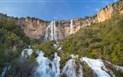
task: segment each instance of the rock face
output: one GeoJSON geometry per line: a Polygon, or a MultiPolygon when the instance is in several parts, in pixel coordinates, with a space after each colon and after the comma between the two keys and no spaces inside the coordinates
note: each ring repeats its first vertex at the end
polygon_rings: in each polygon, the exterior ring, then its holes
{"type": "Polygon", "coordinates": [[[53,22],[50,23],[50,22],[37,19],[33,18],[22,18],[18,20],[18,24],[21,25],[22,25],[22,27],[24,30],[25,34],[31,38],[31,39],[46,40],[57,40],[55,41],[63,39],[68,36],[75,33],[79,30],[80,30],[80,28],[88,26],[94,23],[97,23],[102,22],[111,18],[117,11],[121,14],[123,14],[123,1],[119,1],[117,2],[107,6],[99,11],[95,16],[82,18],[77,18],[70,20],[65,20],[55,21],[54,24],[56,25],[51,25],[53,22]]]}
{"type": "Polygon", "coordinates": [[[37,19],[33,18],[22,18],[18,20],[17,24],[22,25],[21,28],[24,29],[25,34],[32,39],[36,39],[43,40],[43,38],[45,34],[45,30],[48,24],[48,22],[37,19]]]}
{"type": "Polygon", "coordinates": [[[102,22],[106,20],[111,18],[113,11],[114,10],[113,7],[109,6],[106,7],[106,8],[99,10],[101,11],[97,13],[97,18],[98,22],[102,22]]]}

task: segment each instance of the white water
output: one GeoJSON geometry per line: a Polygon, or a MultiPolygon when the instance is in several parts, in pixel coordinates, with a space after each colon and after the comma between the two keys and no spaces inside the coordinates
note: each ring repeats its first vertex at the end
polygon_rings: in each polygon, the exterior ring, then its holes
{"type": "Polygon", "coordinates": [[[73,20],[71,20],[70,25],[70,34],[73,34],[74,33],[74,29],[73,20]]]}
{"type": "Polygon", "coordinates": [[[7,67],[4,67],[2,73],[0,77],[4,77],[6,73],[7,69],[7,67]]]}
{"type": "Polygon", "coordinates": [[[54,40],[58,41],[57,40],[57,29],[55,21],[54,22],[54,40]]]}
{"type": "Polygon", "coordinates": [[[79,68],[78,73],[78,77],[83,77],[82,64],[81,66],[80,61],[78,64],[79,68]]]}
{"type": "Polygon", "coordinates": [[[75,60],[76,56],[74,56],[72,53],[71,57],[73,58],[68,61],[67,62],[65,66],[64,66],[62,71],[62,75],[65,74],[69,77],[76,77],[76,67],[75,60]]]}
{"type": "Polygon", "coordinates": [[[38,58],[37,56],[36,60],[38,64],[38,68],[37,66],[35,73],[36,77],[59,77],[60,73],[60,64],[59,61],[60,63],[60,58],[57,54],[57,53],[54,54],[54,58],[53,61],[50,60],[46,57],[44,57],[44,53],[41,51],[36,52],[38,53],[38,58]]]}
{"type": "Polygon", "coordinates": [[[4,67],[2,72],[0,76],[1,77],[5,77],[6,74],[9,69],[10,71],[11,65],[12,64],[9,64],[5,67],[4,67]]]}
{"type": "MultiPolygon", "coordinates": [[[[55,59],[51,60],[46,57],[44,57],[44,53],[41,51],[37,51],[36,53],[38,54],[38,58],[37,56],[36,60],[38,64],[38,65],[35,69],[35,77],[58,77],[61,75],[59,74],[63,75],[65,74],[69,77],[83,77],[82,65],[81,65],[79,61],[78,62],[78,70],[76,70],[77,64],[75,63],[75,59],[78,59],[78,55],[73,55],[72,53],[71,58],[71,59],[67,61],[64,67],[63,67],[61,74],[60,72],[60,57],[56,54],[58,53],[54,53],[54,58],[55,59]]],[[[85,57],[84,57],[79,60],[82,62],[88,63],[87,64],[93,71],[96,77],[116,77],[111,70],[108,70],[105,66],[102,60],[98,59],[92,59],[85,57]]],[[[120,67],[121,71],[123,69],[119,66],[113,65],[114,67],[119,69],[120,67]]],[[[30,49],[32,52],[32,49],[29,48],[27,52],[30,52],[30,49]]],[[[27,54],[30,55],[31,57],[31,54],[27,54]]],[[[55,47],[55,44],[54,45],[55,47]]]]}
{"type": "Polygon", "coordinates": [[[48,31],[49,27],[50,29],[50,24],[46,29],[45,38],[43,38],[47,41],[49,37],[47,36],[49,36],[48,31]]]}
{"type": "Polygon", "coordinates": [[[29,56],[30,57],[32,55],[33,51],[29,45],[29,48],[28,49],[24,49],[21,54],[21,57],[27,58],[29,56]]]}
{"type": "Polygon", "coordinates": [[[78,57],[78,55],[73,55],[72,53],[71,58],[73,59],[68,60],[66,64],[63,68],[62,73],[63,76],[65,74],[69,77],[83,77],[83,74],[82,67],[79,61],[78,63],[78,70],[76,72],[76,66],[77,64],[75,63],[75,59],[79,58],[78,57]]]}
{"type": "Polygon", "coordinates": [[[50,36],[50,40],[54,40],[54,21],[52,21],[50,25],[51,31],[50,36]]]}
{"type": "MultiPolygon", "coordinates": [[[[72,53],[71,57],[72,58],[68,60],[63,68],[61,74],[60,71],[60,57],[56,54],[58,53],[54,53],[54,58],[55,59],[51,60],[47,57],[44,57],[44,53],[41,51],[37,51],[36,53],[38,54],[38,58],[37,56],[36,60],[38,64],[38,65],[35,69],[34,76],[37,77],[60,77],[58,76],[66,74],[69,77],[83,77],[84,74],[83,73],[82,66],[80,62],[81,60],[81,62],[85,62],[93,71],[96,77],[116,77],[111,70],[107,69],[104,64],[102,60],[98,59],[91,59],[86,57],[82,57],[78,63],[76,64],[75,60],[78,59],[78,55],[73,55],[72,53]],[[76,70],[76,68],[78,65],[78,70],[76,70]]],[[[28,49],[24,49],[21,54],[21,56],[25,58],[32,55],[33,51],[30,47],[28,49]]],[[[121,70],[119,71],[123,72],[123,67],[112,64],[109,62],[107,62],[107,63],[112,65],[116,70],[121,70]]],[[[8,67],[4,68],[3,73],[2,71],[1,77],[5,77],[3,75],[7,74],[6,73],[7,68],[8,67]]],[[[58,44],[54,44],[54,47],[58,48],[56,47],[60,46],[58,44]]]]}
{"type": "Polygon", "coordinates": [[[59,61],[60,63],[60,58],[57,54],[56,52],[54,55],[54,57],[53,62],[55,66],[56,71],[55,69],[54,73],[55,71],[55,77],[59,77],[60,73],[60,65],[59,61]]]}
{"type": "Polygon", "coordinates": [[[112,66],[112,67],[118,71],[119,71],[123,72],[123,67],[121,66],[116,65],[111,63],[112,62],[106,61],[106,63],[107,63],[112,66]]]}
{"type": "MultiPolygon", "coordinates": [[[[43,38],[46,40],[53,40],[57,41],[58,39],[58,35],[57,37],[58,32],[58,28],[56,26],[56,22],[55,21],[51,21],[49,25],[46,29],[45,37],[43,38]]],[[[73,34],[74,33],[74,29],[73,20],[71,20],[70,23],[70,34],[73,34]]]]}
{"type": "Polygon", "coordinates": [[[98,77],[110,77],[110,75],[106,72],[108,71],[105,66],[103,62],[101,61],[103,60],[97,59],[91,59],[86,57],[82,57],[84,58],[81,58],[82,63],[83,61],[87,63],[88,65],[93,71],[97,76],[98,77]]]}
{"type": "Polygon", "coordinates": [[[57,28],[55,22],[56,21],[51,21],[50,25],[46,28],[45,38],[43,39],[48,40],[56,40],[57,42],[57,28]],[[50,32],[50,33],[49,34],[49,32],[50,32]]]}

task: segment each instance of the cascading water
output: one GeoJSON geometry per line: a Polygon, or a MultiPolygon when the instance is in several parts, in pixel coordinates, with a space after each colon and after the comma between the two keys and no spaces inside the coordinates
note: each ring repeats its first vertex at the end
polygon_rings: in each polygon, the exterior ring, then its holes
{"type": "Polygon", "coordinates": [[[70,34],[73,34],[74,33],[74,29],[73,20],[71,20],[70,25],[70,34]]]}
{"type": "Polygon", "coordinates": [[[33,51],[31,48],[31,46],[27,46],[30,47],[28,49],[24,49],[21,54],[21,57],[27,58],[27,57],[32,55],[33,51]]]}
{"type": "Polygon", "coordinates": [[[5,76],[8,70],[9,71],[11,67],[11,64],[7,64],[3,69],[2,73],[1,73],[0,77],[5,77],[5,76]]]}
{"type": "MultiPolygon", "coordinates": [[[[47,57],[44,57],[44,53],[42,51],[38,51],[36,52],[38,56],[36,59],[36,60],[38,64],[39,65],[35,67],[34,70],[34,77],[60,77],[60,75],[64,75],[65,74],[69,77],[83,77],[84,74],[83,73],[82,66],[80,62],[85,62],[93,71],[95,77],[116,77],[111,70],[107,69],[102,60],[98,59],[92,59],[85,57],[80,58],[80,60],[78,58],[78,55],[73,55],[72,53],[71,58],[71,59],[67,61],[64,67],[63,68],[61,74],[60,71],[60,62],[61,58],[59,57],[57,53],[54,53],[54,58],[55,59],[51,60],[47,57]],[[78,60],[80,61],[74,62],[77,60],[78,60]],[[77,68],[78,66],[78,70],[77,68]]],[[[21,54],[22,59],[22,61],[24,57],[25,59],[29,56],[30,57],[34,51],[30,48],[30,45],[28,49],[24,49],[21,54]]],[[[110,65],[117,70],[121,71],[122,73],[123,71],[123,67],[121,66],[120,66],[113,64],[109,63],[111,62],[106,61],[104,62],[110,65]]],[[[6,66],[3,70],[3,71],[0,76],[0,77],[4,77],[6,73],[6,71],[8,71],[10,69],[11,65],[6,66]]],[[[58,44],[54,44],[54,47],[58,48],[59,44],[57,43],[58,44]]]]}
{"type": "Polygon", "coordinates": [[[43,39],[48,40],[56,40],[57,42],[57,28],[55,22],[56,21],[51,21],[50,25],[46,28],[45,38],[43,39]],[[50,29],[50,34],[49,32],[50,29]]]}
{"type": "Polygon", "coordinates": [[[36,77],[50,77],[51,73],[51,69],[49,65],[51,61],[46,57],[44,57],[44,53],[42,51],[38,51],[38,58],[37,56],[36,60],[39,66],[36,68],[36,74],[35,72],[36,77]]]}
{"type": "Polygon", "coordinates": [[[52,21],[50,25],[51,31],[50,36],[50,40],[54,40],[54,21],[52,21]]]}
{"type": "Polygon", "coordinates": [[[53,62],[55,66],[56,71],[55,69],[54,73],[55,71],[55,77],[59,77],[60,73],[60,65],[59,61],[60,63],[60,58],[57,54],[56,52],[54,55],[54,57],[53,62]]]}
{"type": "Polygon", "coordinates": [[[67,62],[65,66],[64,66],[62,71],[62,75],[65,74],[69,77],[76,77],[76,69],[75,58],[78,58],[72,54],[71,57],[73,58],[68,61],[67,62]]]}
{"type": "Polygon", "coordinates": [[[105,62],[111,66],[118,71],[123,72],[123,67],[121,66],[116,65],[111,63],[112,62],[106,61],[105,62]]]}
{"type": "Polygon", "coordinates": [[[50,29],[50,24],[46,29],[46,31],[44,39],[47,40],[48,40],[49,37],[47,36],[49,36],[48,31],[49,27],[50,29]]]}
{"type": "MultiPolygon", "coordinates": [[[[56,22],[55,21],[51,21],[49,25],[46,29],[45,37],[43,38],[46,40],[53,40],[57,41],[58,39],[58,34],[57,36],[58,32],[58,28],[56,26],[56,22]]],[[[74,29],[73,20],[71,20],[70,23],[70,34],[73,34],[74,33],[74,29]]]]}
{"type": "Polygon", "coordinates": [[[54,22],[54,40],[58,41],[57,40],[57,29],[55,21],[54,22]]]}
{"type": "Polygon", "coordinates": [[[79,69],[78,70],[78,77],[83,77],[82,64],[81,66],[80,62],[78,62],[79,69]]]}
{"type": "Polygon", "coordinates": [[[101,61],[103,60],[97,59],[91,59],[86,57],[82,57],[84,58],[81,58],[82,63],[83,61],[87,63],[89,67],[93,70],[94,74],[96,74],[97,77],[112,77],[106,72],[108,72],[108,68],[107,70],[103,62],[101,61]]]}
{"type": "Polygon", "coordinates": [[[38,67],[36,68],[35,75],[37,77],[59,77],[60,73],[60,64],[59,61],[60,63],[60,58],[57,54],[57,53],[54,54],[54,58],[53,61],[50,60],[46,57],[44,57],[44,53],[41,51],[36,52],[38,53],[38,58],[37,56],[36,60],[38,64],[38,67]]]}

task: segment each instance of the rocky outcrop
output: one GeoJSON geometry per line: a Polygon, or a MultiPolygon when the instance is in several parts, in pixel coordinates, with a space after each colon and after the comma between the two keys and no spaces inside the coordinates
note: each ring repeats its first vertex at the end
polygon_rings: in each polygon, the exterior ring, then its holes
{"type": "Polygon", "coordinates": [[[123,9],[121,9],[120,11],[120,15],[121,13],[123,16],[123,9]]]}
{"type": "Polygon", "coordinates": [[[37,19],[33,18],[23,18],[19,19],[17,23],[22,26],[20,27],[23,29],[24,29],[25,34],[32,39],[36,39],[43,40],[43,38],[45,34],[45,30],[48,25],[48,22],[37,19]]]}
{"type": "Polygon", "coordinates": [[[99,10],[101,11],[97,13],[97,18],[98,22],[102,22],[106,20],[111,18],[113,11],[114,10],[112,6],[107,6],[106,8],[99,10]]]}
{"type": "Polygon", "coordinates": [[[25,34],[31,38],[32,39],[47,40],[59,40],[63,39],[68,36],[75,33],[79,30],[80,30],[80,28],[88,26],[94,23],[97,23],[102,22],[109,19],[117,12],[121,14],[123,14],[123,1],[119,1],[117,2],[107,6],[99,11],[95,16],[82,18],[77,18],[70,20],[65,20],[55,21],[54,24],[56,25],[51,25],[53,22],[50,23],[50,22],[45,21],[34,18],[22,18],[18,20],[18,24],[21,25],[22,25],[22,27],[24,30],[25,34]]]}
{"type": "Polygon", "coordinates": [[[109,19],[114,15],[117,13],[115,12],[121,13],[119,14],[123,14],[123,1],[118,1],[120,2],[117,2],[107,6],[99,11],[97,14],[97,18],[98,22],[102,22],[109,19]]]}

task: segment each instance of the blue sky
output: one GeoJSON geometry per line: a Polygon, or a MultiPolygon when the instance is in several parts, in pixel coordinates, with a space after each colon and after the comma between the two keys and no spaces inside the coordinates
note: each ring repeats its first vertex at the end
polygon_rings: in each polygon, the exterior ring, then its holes
{"type": "Polygon", "coordinates": [[[91,16],[97,13],[98,10],[105,6],[114,2],[116,2],[116,0],[0,0],[0,12],[6,14],[10,16],[19,17],[27,17],[27,16],[39,18],[45,20],[51,20],[49,21],[56,20],[64,20],[76,18],[82,18],[86,16],[91,16]]]}

